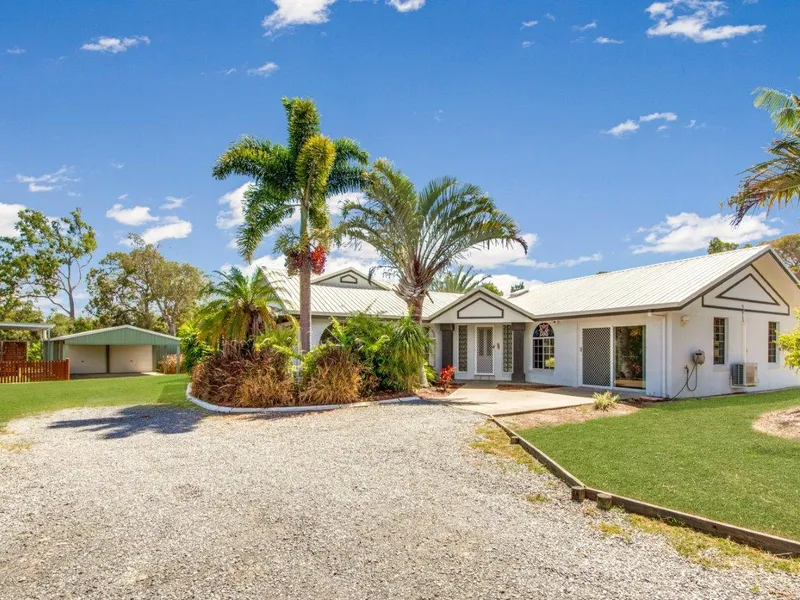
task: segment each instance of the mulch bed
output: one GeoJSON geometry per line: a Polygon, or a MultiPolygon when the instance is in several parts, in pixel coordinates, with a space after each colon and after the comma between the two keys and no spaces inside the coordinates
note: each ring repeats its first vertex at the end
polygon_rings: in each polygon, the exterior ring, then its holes
{"type": "Polygon", "coordinates": [[[786,410],[769,412],[762,415],[753,424],[754,429],[761,432],[792,440],[800,440],[800,406],[786,410]]]}
{"type": "Polygon", "coordinates": [[[592,405],[586,405],[542,411],[513,416],[502,421],[515,430],[530,429],[540,427],[552,426],[570,423],[579,423],[598,418],[621,416],[632,414],[638,411],[638,407],[627,404],[619,404],[607,411],[595,410],[592,405]]]}
{"type": "Polygon", "coordinates": [[[460,383],[452,383],[446,392],[442,392],[439,388],[434,386],[427,388],[421,388],[415,391],[420,398],[427,399],[443,399],[448,397],[465,384],[460,383]]]}

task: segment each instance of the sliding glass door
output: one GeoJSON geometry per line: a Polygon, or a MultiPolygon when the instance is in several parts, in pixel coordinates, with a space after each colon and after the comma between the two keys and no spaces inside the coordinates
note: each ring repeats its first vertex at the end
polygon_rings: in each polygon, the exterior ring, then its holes
{"type": "Polygon", "coordinates": [[[641,389],[645,389],[645,326],[626,326],[622,327],[614,327],[614,387],[641,389]]]}

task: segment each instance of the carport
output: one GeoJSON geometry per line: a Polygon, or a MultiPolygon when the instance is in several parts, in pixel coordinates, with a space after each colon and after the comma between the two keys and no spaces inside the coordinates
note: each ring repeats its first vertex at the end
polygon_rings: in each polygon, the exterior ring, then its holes
{"type": "Polygon", "coordinates": [[[178,358],[178,370],[180,370],[180,349],[179,338],[162,333],[127,325],[89,331],[57,337],[43,343],[43,356],[45,360],[57,360],[70,358],[70,375],[145,373],[155,371],[160,360],[168,355],[175,354],[178,358]]]}

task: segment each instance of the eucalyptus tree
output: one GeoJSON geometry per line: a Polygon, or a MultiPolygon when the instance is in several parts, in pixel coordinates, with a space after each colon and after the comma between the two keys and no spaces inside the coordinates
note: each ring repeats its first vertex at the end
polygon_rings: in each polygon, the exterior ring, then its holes
{"type": "Polygon", "coordinates": [[[249,277],[235,266],[227,272],[216,271],[217,280],[208,284],[203,293],[207,301],[198,310],[196,318],[196,326],[203,340],[215,345],[220,339],[244,341],[252,341],[269,329],[276,326],[278,316],[275,309],[283,305],[279,295],[257,268],[249,277]]]}
{"type": "Polygon", "coordinates": [[[780,208],[800,201],[800,97],[791,93],[787,94],[773,89],[759,87],[754,105],[767,111],[775,123],[777,131],[783,136],[771,143],[766,151],[772,156],[768,160],[755,164],[744,172],[745,177],[740,184],[738,193],[729,199],[729,206],[734,209],[734,223],[739,224],[747,213],[758,208],[780,208]]]}
{"type": "Polygon", "coordinates": [[[346,202],[338,231],[340,236],[373,246],[382,258],[382,264],[377,267],[390,271],[397,278],[396,291],[406,302],[415,321],[421,323],[425,298],[440,273],[465,258],[469,251],[495,246],[512,247],[518,244],[527,252],[527,246],[515,221],[497,208],[492,198],[475,185],[462,183],[451,177],[435,179],[418,191],[411,180],[385,159],[379,159],[365,176],[364,200],[346,202]]]}
{"type": "Polygon", "coordinates": [[[213,177],[223,180],[231,175],[242,175],[253,179],[253,184],[244,195],[244,222],[237,232],[237,245],[241,255],[249,262],[264,238],[274,232],[298,210],[300,218],[298,232],[286,227],[278,238],[276,249],[285,255],[289,272],[298,274],[300,286],[300,344],[302,353],[310,349],[311,323],[310,312],[311,272],[322,273],[331,238],[330,213],[326,201],[329,196],[360,189],[363,171],[368,163],[368,156],[355,141],[345,138],[332,140],[321,134],[319,115],[313,100],[301,98],[283,98],[288,125],[288,143],[284,145],[247,136],[234,143],[219,158],[213,168],[213,177]]]}

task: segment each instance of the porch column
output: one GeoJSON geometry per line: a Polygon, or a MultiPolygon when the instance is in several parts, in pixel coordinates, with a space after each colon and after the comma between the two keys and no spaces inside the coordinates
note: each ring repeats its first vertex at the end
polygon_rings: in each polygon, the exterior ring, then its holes
{"type": "Polygon", "coordinates": [[[450,365],[454,365],[453,358],[453,333],[455,328],[455,324],[440,324],[441,336],[441,367],[443,368],[450,365]]]}
{"type": "Polygon", "coordinates": [[[526,323],[511,323],[513,339],[513,361],[512,382],[525,382],[526,378],[524,365],[525,337],[526,323]]]}

